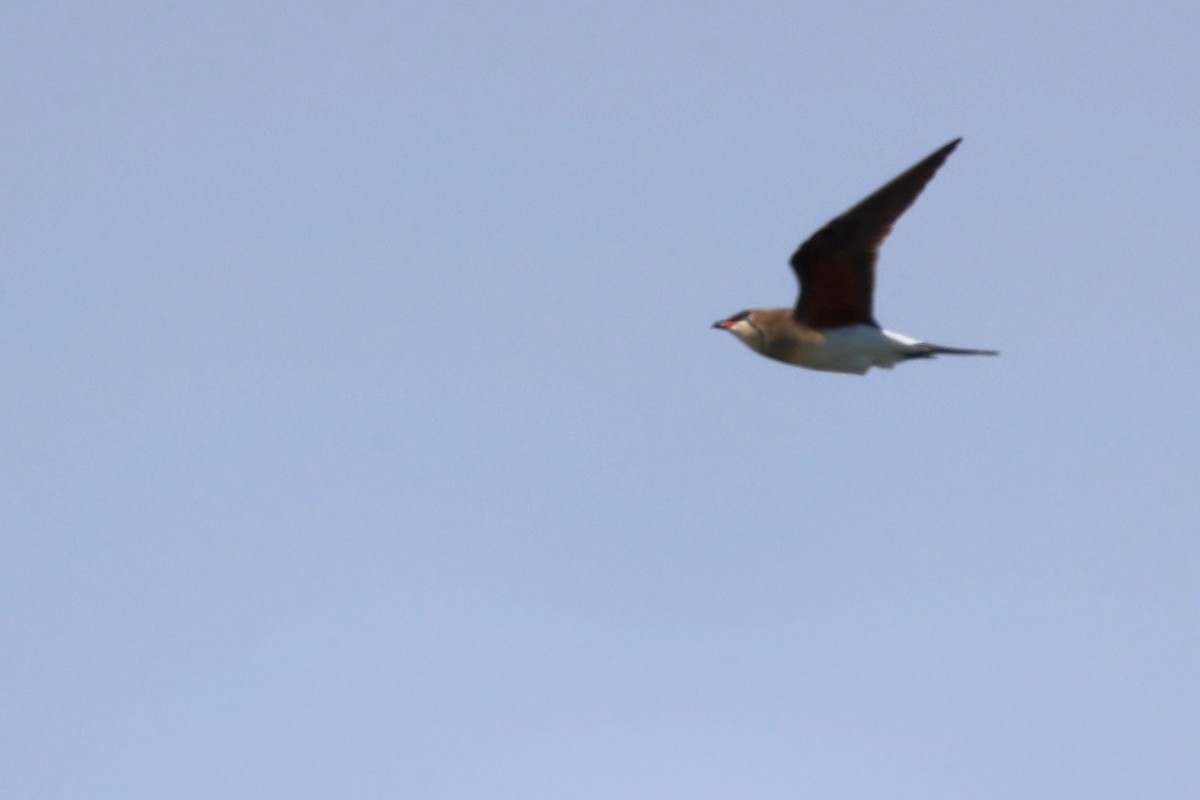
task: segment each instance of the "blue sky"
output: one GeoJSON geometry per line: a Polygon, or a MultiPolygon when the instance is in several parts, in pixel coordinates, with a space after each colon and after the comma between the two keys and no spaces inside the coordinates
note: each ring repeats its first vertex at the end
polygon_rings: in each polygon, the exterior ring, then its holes
{"type": "Polygon", "coordinates": [[[1198,291],[1200,12],[1193,3],[406,3],[13,3],[0,12],[2,198],[0,475],[1,791],[5,797],[870,798],[1194,798],[1200,794],[1200,563],[1195,301],[1198,291]],[[785,259],[813,229],[954,136],[966,139],[886,242],[880,266],[876,313],[887,328],[940,343],[1001,349],[1001,359],[941,359],[855,377],[798,370],[756,357],[710,323],[746,306],[791,304],[796,289],[785,259]]]}

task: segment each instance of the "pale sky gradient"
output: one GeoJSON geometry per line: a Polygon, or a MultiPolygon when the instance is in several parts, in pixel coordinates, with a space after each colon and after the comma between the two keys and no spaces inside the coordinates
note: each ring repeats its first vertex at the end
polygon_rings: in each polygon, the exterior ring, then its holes
{"type": "Polygon", "coordinates": [[[1194,799],[1200,796],[1200,390],[1197,377],[1200,226],[1200,7],[1194,2],[499,3],[16,3],[0,8],[0,157],[2,161],[0,471],[0,796],[7,798],[514,798],[1194,799]],[[884,246],[876,308],[887,328],[948,345],[1000,348],[1000,359],[941,359],[855,377],[797,370],[755,356],[710,323],[746,306],[791,304],[795,289],[786,257],[819,225],[954,136],[966,138],[884,246]]]}

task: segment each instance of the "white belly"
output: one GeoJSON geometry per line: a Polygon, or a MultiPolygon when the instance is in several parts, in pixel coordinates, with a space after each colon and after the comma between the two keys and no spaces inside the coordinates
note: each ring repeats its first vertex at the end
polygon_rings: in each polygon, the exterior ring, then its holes
{"type": "Polygon", "coordinates": [[[806,344],[795,353],[796,361],[799,365],[813,369],[864,375],[871,367],[891,368],[909,354],[922,352],[921,341],[868,325],[854,325],[824,331],[824,342],[806,344]]]}

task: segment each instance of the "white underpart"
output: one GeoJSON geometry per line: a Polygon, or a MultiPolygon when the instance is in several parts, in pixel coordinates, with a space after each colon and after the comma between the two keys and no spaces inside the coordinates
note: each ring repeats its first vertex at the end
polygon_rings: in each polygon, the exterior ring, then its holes
{"type": "Polygon", "coordinates": [[[805,347],[798,360],[800,365],[814,369],[863,375],[872,367],[890,368],[910,354],[925,352],[924,342],[873,326],[860,324],[824,330],[825,342],[805,347]]]}

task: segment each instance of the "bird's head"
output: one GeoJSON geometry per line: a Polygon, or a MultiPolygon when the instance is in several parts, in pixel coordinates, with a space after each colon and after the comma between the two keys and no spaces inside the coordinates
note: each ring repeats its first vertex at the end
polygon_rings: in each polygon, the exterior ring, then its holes
{"type": "Polygon", "coordinates": [[[766,353],[766,338],[762,327],[756,319],[756,310],[744,310],[725,319],[714,323],[712,327],[729,331],[750,348],[760,353],[766,353]]]}

